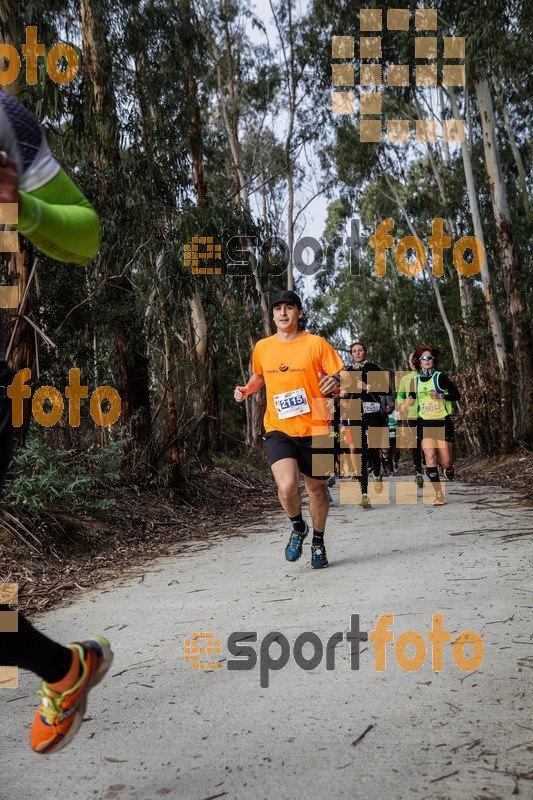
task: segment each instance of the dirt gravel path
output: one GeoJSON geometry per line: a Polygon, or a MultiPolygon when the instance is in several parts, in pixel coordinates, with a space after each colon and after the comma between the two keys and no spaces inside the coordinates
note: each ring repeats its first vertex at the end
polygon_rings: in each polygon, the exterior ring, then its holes
{"type": "MultiPolygon", "coordinates": [[[[100,631],[111,639],[116,655],[110,674],[90,698],[86,721],[73,744],[55,756],[40,758],[28,750],[27,731],[35,706],[36,678],[21,671],[18,689],[0,690],[2,773],[0,799],[73,797],[83,800],[157,800],[162,797],[191,799],[414,798],[482,800],[533,796],[533,584],[531,580],[532,511],[495,488],[451,484],[446,507],[383,505],[366,512],[351,504],[338,505],[338,484],[326,534],[330,569],[311,570],[308,544],[300,561],[290,565],[283,558],[288,526],[280,511],[278,523],[241,530],[243,536],[216,540],[210,549],[150,562],[143,574],[87,594],[72,605],[40,616],[39,624],[62,642],[100,631]],[[384,613],[394,615],[384,671],[375,671],[376,644],[362,641],[357,671],[346,638],[335,646],[335,669],[326,670],[326,643],[334,633],[349,631],[352,615],[358,615],[361,631],[372,631],[384,613]],[[222,667],[196,671],[184,658],[184,644],[194,632],[212,632],[221,642],[221,654],[204,656],[222,667]],[[237,631],[257,633],[257,642],[247,639],[259,662],[252,670],[228,670],[228,636],[237,631]],[[304,632],[316,634],[325,649],[321,663],[307,671],[295,662],[294,641],[304,632]],[[461,671],[453,657],[472,656],[473,646],[451,647],[463,630],[476,632],[484,644],[484,659],[475,671],[461,671]],[[438,612],[453,642],[443,645],[443,671],[433,671],[428,632],[438,612]],[[399,636],[406,631],[417,631],[425,642],[416,651],[426,659],[415,672],[400,668],[395,653],[413,656],[416,645],[396,649],[399,636]],[[290,647],[283,670],[265,670],[267,656],[277,659],[281,645],[263,640],[271,631],[290,647]]],[[[320,650],[316,638],[299,653],[300,663],[320,650]]]]}

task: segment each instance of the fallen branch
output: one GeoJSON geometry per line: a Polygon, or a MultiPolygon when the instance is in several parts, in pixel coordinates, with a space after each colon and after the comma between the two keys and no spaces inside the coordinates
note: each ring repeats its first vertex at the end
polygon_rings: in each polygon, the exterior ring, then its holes
{"type": "Polygon", "coordinates": [[[353,741],[351,746],[354,747],[358,745],[358,744],[374,726],[373,724],[370,724],[365,730],[357,739],[353,741]]]}

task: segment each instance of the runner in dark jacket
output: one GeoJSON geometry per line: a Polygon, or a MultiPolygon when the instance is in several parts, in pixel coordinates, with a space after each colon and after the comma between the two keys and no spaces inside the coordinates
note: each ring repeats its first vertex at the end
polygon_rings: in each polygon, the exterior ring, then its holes
{"type": "Polygon", "coordinates": [[[388,433],[387,416],[381,400],[389,393],[389,386],[384,385],[384,373],[379,366],[366,358],[366,346],[361,342],[355,342],[349,347],[353,363],[344,367],[344,371],[360,373],[351,382],[350,391],[341,391],[341,397],[349,399],[359,399],[361,403],[361,420],[351,420],[348,429],[344,430],[345,439],[352,453],[361,453],[361,473],[360,478],[362,497],[360,504],[365,510],[371,507],[368,497],[368,465],[371,465],[376,495],[383,491],[381,468],[381,447],[388,447],[388,433]],[[350,432],[349,427],[360,428],[360,438],[357,430],[350,432]]]}

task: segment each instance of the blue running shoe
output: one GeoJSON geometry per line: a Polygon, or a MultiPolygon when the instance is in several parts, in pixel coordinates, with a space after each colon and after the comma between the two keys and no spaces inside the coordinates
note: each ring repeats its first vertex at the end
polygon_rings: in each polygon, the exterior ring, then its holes
{"type": "Polygon", "coordinates": [[[322,543],[321,545],[312,545],[312,553],[311,564],[312,568],[324,568],[329,566],[326,553],[325,547],[322,543]]]}
{"type": "Polygon", "coordinates": [[[285,550],[285,554],[286,560],[293,562],[297,561],[300,557],[302,553],[302,546],[304,540],[308,534],[309,528],[306,522],[305,531],[303,534],[293,530],[291,533],[290,538],[285,550]]]}

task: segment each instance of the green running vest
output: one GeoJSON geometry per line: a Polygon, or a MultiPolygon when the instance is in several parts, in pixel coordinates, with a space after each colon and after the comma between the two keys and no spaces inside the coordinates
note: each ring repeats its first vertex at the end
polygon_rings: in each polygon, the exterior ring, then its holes
{"type": "Polygon", "coordinates": [[[441,373],[437,371],[432,376],[433,380],[422,382],[418,376],[416,380],[417,408],[418,418],[426,420],[442,420],[446,416],[452,414],[452,405],[451,401],[431,398],[430,394],[432,391],[441,392],[438,383],[438,377],[441,373]]]}

